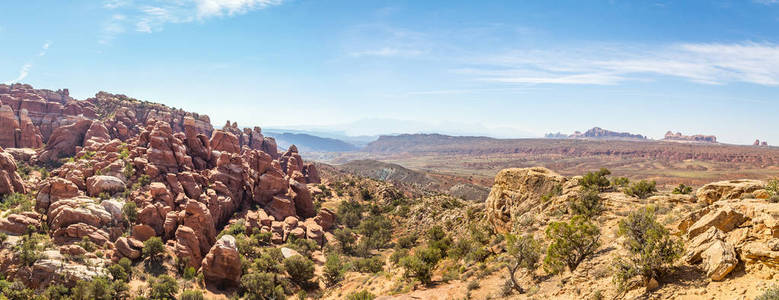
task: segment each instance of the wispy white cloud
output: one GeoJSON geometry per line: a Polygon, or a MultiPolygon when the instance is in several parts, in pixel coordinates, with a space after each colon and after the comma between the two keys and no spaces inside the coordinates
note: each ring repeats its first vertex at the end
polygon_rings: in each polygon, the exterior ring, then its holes
{"type": "Polygon", "coordinates": [[[383,25],[371,24],[354,27],[347,32],[346,52],[350,57],[411,57],[420,56],[429,53],[432,47],[431,37],[423,33],[415,31],[383,25]]]}
{"type": "Polygon", "coordinates": [[[133,30],[137,32],[150,33],[163,30],[165,24],[172,24],[187,23],[197,21],[203,21],[209,18],[240,15],[251,11],[281,4],[284,0],[185,0],[167,1],[145,0],[106,0],[103,4],[104,8],[112,12],[112,16],[104,24],[99,42],[104,44],[108,43],[120,34],[133,30]]]}
{"type": "MultiPolygon", "coordinates": [[[[16,78],[3,82],[6,84],[11,84],[15,83],[20,82],[26,78],[29,74],[32,67],[33,67],[34,59],[31,59],[28,63],[22,65],[16,78]]],[[[37,57],[41,57],[45,56],[48,50],[53,43],[47,40],[41,47],[41,49],[37,56],[37,57]]]]}
{"type": "Polygon", "coordinates": [[[758,3],[766,5],[779,4],[779,0],[753,0],[757,3],[758,3]]]}
{"type": "Polygon", "coordinates": [[[575,50],[551,50],[515,51],[507,54],[484,58],[473,67],[457,69],[456,72],[470,75],[484,81],[531,84],[568,84],[613,85],[628,81],[645,80],[654,80],[656,76],[676,77],[703,84],[723,84],[737,82],[743,82],[761,85],[775,86],[779,85],[779,44],[745,42],[731,44],[709,43],[687,43],[647,49],[638,47],[622,46],[595,47],[575,50]]]}

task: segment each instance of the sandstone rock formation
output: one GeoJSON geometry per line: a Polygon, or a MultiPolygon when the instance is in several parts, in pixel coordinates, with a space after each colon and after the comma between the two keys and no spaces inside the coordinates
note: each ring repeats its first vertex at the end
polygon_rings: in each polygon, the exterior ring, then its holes
{"type": "Polygon", "coordinates": [[[240,282],[240,278],[242,274],[240,257],[237,248],[235,238],[230,235],[223,235],[216,243],[207,254],[203,260],[201,269],[206,280],[221,286],[237,286],[240,282]]]}
{"type": "Polygon", "coordinates": [[[684,135],[680,132],[674,133],[669,131],[664,135],[664,140],[673,141],[696,142],[717,143],[716,136],[710,135],[694,135],[690,136],[684,135]]]}
{"type": "Polygon", "coordinates": [[[495,228],[498,232],[505,232],[511,229],[512,221],[517,217],[534,209],[539,209],[541,204],[541,196],[550,192],[557,186],[562,186],[568,179],[548,169],[539,167],[521,169],[519,168],[501,170],[496,176],[494,184],[486,201],[487,211],[487,219],[495,228]]]}
{"type": "Polygon", "coordinates": [[[731,180],[729,181],[723,181],[710,183],[703,186],[696,191],[696,196],[698,201],[710,204],[720,200],[735,199],[739,198],[744,194],[753,192],[763,188],[766,184],[758,180],[731,180]]]}
{"type": "Polygon", "coordinates": [[[15,192],[24,193],[25,189],[20,176],[17,172],[17,165],[12,155],[0,148],[0,197],[15,192]]]}

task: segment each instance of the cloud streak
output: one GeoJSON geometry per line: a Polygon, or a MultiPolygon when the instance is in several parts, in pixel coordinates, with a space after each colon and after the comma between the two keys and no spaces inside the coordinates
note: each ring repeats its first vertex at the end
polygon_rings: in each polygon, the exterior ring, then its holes
{"type": "Polygon", "coordinates": [[[161,31],[166,24],[179,24],[205,20],[216,17],[226,17],[244,14],[252,11],[282,4],[283,0],[188,0],[166,1],[142,0],[106,0],[103,4],[104,8],[112,12],[111,18],[104,24],[99,42],[103,44],[109,43],[117,36],[130,30],[145,33],[161,31]]]}
{"type": "Polygon", "coordinates": [[[779,86],[779,48],[778,44],[745,42],[729,44],[713,43],[686,43],[647,49],[625,46],[595,47],[587,49],[552,51],[544,50],[514,51],[506,54],[485,58],[471,67],[457,69],[456,72],[473,76],[478,80],[503,83],[526,84],[614,85],[630,81],[650,81],[660,77],[676,77],[703,84],[724,84],[738,82],[769,86],[779,86]]]}
{"type": "MultiPolygon", "coordinates": [[[[4,82],[4,84],[11,84],[20,82],[26,78],[29,74],[31,69],[33,66],[34,58],[31,61],[25,64],[20,68],[19,73],[16,78],[4,82]]],[[[42,57],[46,55],[48,50],[53,43],[48,41],[42,45],[37,57],[42,57]]]]}

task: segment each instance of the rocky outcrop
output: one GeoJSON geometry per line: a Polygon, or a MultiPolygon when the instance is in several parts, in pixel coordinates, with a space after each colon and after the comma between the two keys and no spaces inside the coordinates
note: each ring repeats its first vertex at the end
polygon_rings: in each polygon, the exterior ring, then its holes
{"type": "Polygon", "coordinates": [[[540,167],[532,168],[514,168],[501,170],[496,176],[491,190],[486,201],[486,209],[487,219],[497,231],[502,232],[510,231],[514,218],[535,209],[539,209],[541,196],[549,193],[557,186],[561,187],[568,179],[548,169],[540,167]]]}
{"type": "Polygon", "coordinates": [[[25,212],[18,214],[11,214],[4,218],[0,218],[0,231],[8,234],[21,235],[27,232],[28,228],[32,228],[37,231],[40,227],[39,214],[32,212],[25,212]]]}
{"type": "Polygon", "coordinates": [[[242,274],[240,256],[237,249],[235,238],[230,235],[224,235],[213,246],[203,260],[201,270],[206,281],[222,287],[233,286],[237,286],[240,282],[240,278],[242,274]]]}
{"type": "Polygon", "coordinates": [[[86,119],[82,119],[72,124],[56,128],[52,133],[45,147],[38,157],[42,161],[52,161],[61,158],[75,155],[77,146],[82,146],[86,132],[90,127],[93,121],[86,119]]]}
{"type": "Polygon", "coordinates": [[[703,186],[696,191],[696,196],[698,201],[710,204],[720,200],[737,199],[747,193],[751,193],[763,188],[766,184],[764,182],[757,180],[731,180],[727,181],[723,181],[710,183],[703,186]]]}
{"type": "Polygon", "coordinates": [[[17,165],[12,155],[6,152],[0,147],[0,198],[4,195],[17,192],[20,193],[25,193],[25,189],[20,176],[17,172],[17,165]]]}
{"type": "Polygon", "coordinates": [[[118,192],[124,191],[125,187],[125,183],[118,178],[112,176],[100,175],[96,175],[88,178],[86,182],[88,195],[93,196],[98,196],[104,193],[111,195],[118,192]]]}
{"type": "Polygon", "coordinates": [[[577,131],[573,134],[569,135],[568,138],[591,139],[622,139],[643,140],[647,138],[643,135],[637,134],[632,134],[628,132],[617,132],[604,129],[598,127],[594,127],[588,130],[583,133],[577,131]]]}
{"type": "Polygon", "coordinates": [[[690,136],[684,135],[679,132],[674,133],[669,131],[664,135],[664,140],[671,141],[695,142],[717,143],[717,139],[716,136],[710,135],[694,135],[690,136]]]}
{"type": "Polygon", "coordinates": [[[686,262],[694,264],[700,263],[705,271],[708,277],[716,281],[722,279],[737,266],[738,262],[734,246],[725,241],[725,234],[719,229],[711,226],[708,230],[692,239],[689,244],[687,253],[684,258],[686,262]]]}

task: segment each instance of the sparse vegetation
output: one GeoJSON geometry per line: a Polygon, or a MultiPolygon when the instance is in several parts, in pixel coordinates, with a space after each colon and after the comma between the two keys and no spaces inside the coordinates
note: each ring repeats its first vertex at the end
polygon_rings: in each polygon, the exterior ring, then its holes
{"type": "Polygon", "coordinates": [[[650,196],[655,192],[657,192],[656,185],[655,181],[651,181],[641,180],[641,181],[634,183],[628,188],[624,190],[624,193],[631,196],[637,197],[641,199],[644,199],[650,196]]]}
{"type": "Polygon", "coordinates": [[[779,300],[779,285],[774,285],[768,289],[762,294],[754,299],[757,300],[779,300]]]}
{"type": "Polygon", "coordinates": [[[571,271],[575,270],[578,265],[585,259],[593,254],[600,244],[600,230],[596,225],[587,221],[585,217],[578,215],[572,218],[569,222],[554,222],[550,223],[546,230],[546,236],[551,242],[546,252],[546,256],[544,259],[544,267],[550,273],[555,274],[563,272],[566,267],[571,271]]]}
{"type": "Polygon", "coordinates": [[[582,177],[579,182],[580,185],[588,189],[594,189],[592,190],[602,191],[609,187],[611,184],[609,180],[606,176],[610,175],[612,173],[607,169],[602,167],[599,171],[593,172],[589,172],[582,177]]]}
{"type": "Polygon", "coordinates": [[[143,243],[144,245],[142,251],[144,257],[155,263],[159,263],[159,262],[164,251],[164,245],[160,238],[155,236],[150,238],[143,243]]]}
{"type": "Polygon", "coordinates": [[[618,236],[625,237],[624,246],[630,254],[624,257],[619,257],[615,260],[614,267],[615,271],[614,280],[621,292],[630,286],[630,280],[635,277],[639,277],[642,284],[647,285],[651,279],[660,279],[665,269],[680,257],[683,249],[680,243],[672,239],[664,226],[656,221],[654,207],[645,207],[633,212],[627,217],[619,222],[618,236]]]}
{"type": "Polygon", "coordinates": [[[290,277],[291,281],[299,286],[303,287],[307,287],[309,285],[309,281],[314,277],[314,266],[312,261],[302,256],[297,255],[284,259],[283,262],[284,268],[287,272],[290,277]]]}
{"type": "Polygon", "coordinates": [[[376,296],[368,291],[366,290],[362,290],[360,291],[351,293],[347,295],[346,300],[372,300],[376,298],[376,296]]]}
{"type": "Polygon", "coordinates": [[[508,260],[507,268],[509,272],[509,278],[512,288],[522,294],[524,291],[517,281],[516,278],[516,272],[521,268],[533,273],[538,264],[540,256],[541,246],[539,242],[529,235],[519,236],[512,234],[506,234],[506,240],[507,242],[506,251],[508,255],[508,260]]]}
{"type": "Polygon", "coordinates": [[[337,253],[332,253],[327,256],[323,272],[323,279],[326,286],[330,287],[334,286],[343,280],[344,275],[343,264],[340,257],[337,253]]]}
{"type": "Polygon", "coordinates": [[[674,190],[671,192],[674,194],[688,194],[692,193],[693,188],[682,183],[675,187],[674,190]]]}
{"type": "Polygon", "coordinates": [[[576,215],[581,215],[587,218],[591,218],[601,213],[604,209],[602,203],[602,199],[599,195],[597,191],[590,189],[585,189],[580,192],[578,197],[569,203],[569,208],[572,213],[576,215]]]}

